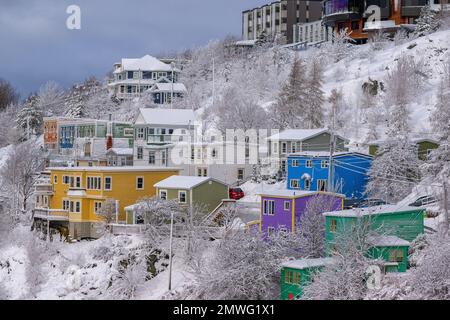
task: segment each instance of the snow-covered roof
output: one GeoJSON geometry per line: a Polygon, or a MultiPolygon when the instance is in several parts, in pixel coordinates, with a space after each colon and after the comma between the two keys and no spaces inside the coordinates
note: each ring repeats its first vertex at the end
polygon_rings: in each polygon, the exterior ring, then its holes
{"type": "Polygon", "coordinates": [[[298,198],[299,197],[303,197],[317,194],[318,195],[332,195],[342,197],[344,197],[344,195],[332,193],[315,191],[295,190],[289,190],[285,189],[287,190],[273,190],[269,192],[265,193],[261,193],[257,194],[263,197],[294,197],[298,198]]]}
{"type": "Polygon", "coordinates": [[[334,259],[332,258],[316,258],[314,259],[302,259],[289,261],[282,264],[282,267],[298,269],[300,270],[313,267],[318,267],[330,265],[334,263],[334,259]]]}
{"type": "Polygon", "coordinates": [[[191,189],[199,185],[209,181],[214,180],[210,177],[206,177],[186,176],[179,176],[175,175],[160,181],[153,186],[157,188],[178,189],[191,189]]]}
{"type": "Polygon", "coordinates": [[[55,171],[62,171],[81,172],[79,171],[88,172],[131,172],[142,171],[146,172],[157,171],[180,171],[182,168],[175,167],[153,166],[125,166],[119,167],[97,166],[91,167],[49,167],[48,170],[55,171]]]}
{"type": "MultiPolygon", "coordinates": [[[[164,71],[171,72],[172,70],[171,65],[165,63],[154,57],[149,55],[146,55],[141,58],[123,58],[121,61],[121,66],[122,67],[113,72],[117,73],[123,71],[139,71],[137,70],[146,71],[164,71]]],[[[174,71],[180,71],[175,68],[174,71]]]]}
{"type": "Polygon", "coordinates": [[[254,46],[256,44],[257,40],[238,40],[240,41],[236,41],[235,44],[237,46],[254,46]]]}
{"type": "MultiPolygon", "coordinates": [[[[427,142],[431,142],[437,144],[439,144],[439,141],[434,137],[414,137],[410,138],[410,141],[414,143],[427,142]]],[[[376,140],[368,142],[368,145],[371,146],[373,145],[374,146],[382,144],[388,141],[387,139],[380,139],[376,140]]]]}
{"type": "Polygon", "coordinates": [[[133,149],[131,148],[112,148],[108,150],[108,153],[113,153],[119,156],[132,156],[133,154],[133,149]]]}
{"type": "MultiPolygon", "coordinates": [[[[317,129],[289,129],[282,131],[267,138],[267,140],[284,140],[303,141],[314,137],[324,133],[329,133],[329,130],[325,128],[321,128],[317,129]]],[[[348,140],[338,135],[335,136],[345,140],[348,140]]]]}
{"type": "MultiPolygon", "coordinates": [[[[305,151],[301,152],[291,153],[287,156],[298,156],[317,157],[329,157],[330,155],[331,154],[327,151],[305,151]]],[[[347,151],[343,151],[341,152],[335,152],[333,153],[333,157],[337,157],[354,154],[354,155],[358,155],[372,159],[374,157],[371,155],[359,152],[347,151]]]]}
{"type": "Polygon", "coordinates": [[[381,236],[372,236],[368,238],[368,242],[370,245],[378,247],[379,246],[409,246],[410,242],[393,235],[385,235],[381,236]]]}
{"type": "Polygon", "coordinates": [[[189,109],[178,109],[156,108],[141,108],[140,113],[135,123],[138,124],[147,124],[166,125],[183,126],[194,125],[195,118],[195,114],[193,110],[189,109]]]}
{"type": "MultiPolygon", "coordinates": [[[[153,87],[148,90],[154,91],[167,92],[171,92],[172,90],[172,83],[156,83],[153,87]]],[[[180,83],[174,83],[173,86],[173,91],[176,92],[187,92],[187,90],[184,84],[180,83]]]]}
{"type": "Polygon", "coordinates": [[[356,208],[338,211],[335,211],[323,213],[323,215],[327,216],[346,217],[352,217],[365,216],[381,214],[387,214],[392,213],[424,210],[416,207],[407,206],[393,205],[379,205],[381,206],[376,206],[364,208],[356,208]]]}

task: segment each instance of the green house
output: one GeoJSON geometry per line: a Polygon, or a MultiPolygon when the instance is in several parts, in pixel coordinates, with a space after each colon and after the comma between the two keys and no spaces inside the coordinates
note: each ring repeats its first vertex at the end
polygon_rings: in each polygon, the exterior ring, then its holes
{"type": "MultiPolygon", "coordinates": [[[[431,151],[438,148],[439,144],[436,140],[432,139],[424,138],[414,138],[416,139],[412,139],[412,142],[416,144],[418,158],[421,160],[426,160],[431,151]]],[[[379,140],[369,143],[369,154],[375,156],[380,146],[385,141],[379,140]]]]}
{"type": "Polygon", "coordinates": [[[223,200],[228,199],[229,195],[229,186],[221,181],[208,177],[186,176],[178,176],[174,175],[155,184],[156,194],[160,199],[177,200],[180,204],[189,205],[193,205],[195,204],[204,206],[205,212],[210,213],[221,204],[223,200]]]}
{"type": "Polygon", "coordinates": [[[373,259],[380,259],[385,261],[384,266],[386,272],[406,272],[407,268],[407,264],[408,250],[411,243],[396,236],[378,236],[376,237],[370,237],[369,243],[372,247],[367,251],[367,256],[373,259]]]}
{"type": "Polygon", "coordinates": [[[333,258],[320,258],[316,259],[308,259],[292,260],[281,265],[281,300],[299,300],[303,295],[304,287],[309,284],[314,273],[319,272],[324,267],[333,263],[333,258]]]}

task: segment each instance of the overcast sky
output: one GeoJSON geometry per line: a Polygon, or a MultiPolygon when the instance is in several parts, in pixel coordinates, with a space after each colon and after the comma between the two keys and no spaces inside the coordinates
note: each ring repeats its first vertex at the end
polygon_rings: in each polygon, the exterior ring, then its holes
{"type": "Polygon", "coordinates": [[[102,79],[106,73],[112,69],[112,64],[124,57],[139,57],[149,53],[155,55],[194,47],[215,39],[220,39],[227,35],[241,36],[241,11],[269,2],[269,0],[41,0],[0,0],[0,77],[10,81],[20,92],[23,97],[36,90],[48,80],[53,80],[65,87],[93,75],[102,79]],[[70,4],[77,4],[81,9],[81,30],[67,30],[66,21],[69,16],[65,11],[70,4]]]}

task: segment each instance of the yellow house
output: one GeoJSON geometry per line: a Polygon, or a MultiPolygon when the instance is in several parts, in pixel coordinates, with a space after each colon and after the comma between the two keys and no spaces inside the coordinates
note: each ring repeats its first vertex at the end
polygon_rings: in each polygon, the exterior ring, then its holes
{"type": "MultiPolygon", "coordinates": [[[[99,231],[95,224],[102,220],[97,213],[107,199],[113,199],[116,203],[116,223],[125,223],[126,216],[124,208],[145,197],[156,195],[155,184],[160,181],[173,175],[177,175],[180,169],[168,167],[74,167],[48,168],[51,187],[45,195],[49,198],[39,202],[49,204],[45,207],[35,207],[34,219],[41,223],[47,221],[47,227],[67,228],[72,239],[89,238],[96,238],[100,236],[99,231]]],[[[38,195],[42,198],[43,192],[38,195]]]]}

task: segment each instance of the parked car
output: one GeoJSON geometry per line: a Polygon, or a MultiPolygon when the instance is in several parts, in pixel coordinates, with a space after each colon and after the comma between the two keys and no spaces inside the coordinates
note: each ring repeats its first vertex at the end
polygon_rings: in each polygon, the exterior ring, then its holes
{"type": "Polygon", "coordinates": [[[410,206],[419,207],[434,203],[435,203],[439,200],[433,196],[429,195],[426,196],[424,196],[420,197],[413,202],[408,205],[410,206]]]}
{"type": "Polygon", "coordinates": [[[240,188],[230,188],[229,191],[229,198],[231,199],[238,200],[244,197],[245,195],[242,189],[240,188]]]}

